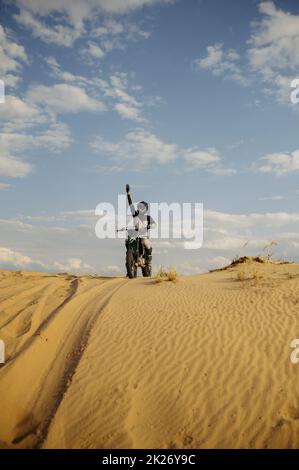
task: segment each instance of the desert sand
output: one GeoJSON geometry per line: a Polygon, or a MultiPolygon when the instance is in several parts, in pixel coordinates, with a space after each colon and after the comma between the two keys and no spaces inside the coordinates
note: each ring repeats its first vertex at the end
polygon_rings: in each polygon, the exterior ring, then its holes
{"type": "Polygon", "coordinates": [[[0,369],[0,448],[299,448],[299,366],[290,361],[290,342],[299,335],[299,264],[258,263],[251,261],[223,270],[196,276],[179,276],[176,282],[157,282],[153,279],[136,279],[59,275],[25,272],[0,271],[0,337],[6,343],[6,362],[0,369]]]}

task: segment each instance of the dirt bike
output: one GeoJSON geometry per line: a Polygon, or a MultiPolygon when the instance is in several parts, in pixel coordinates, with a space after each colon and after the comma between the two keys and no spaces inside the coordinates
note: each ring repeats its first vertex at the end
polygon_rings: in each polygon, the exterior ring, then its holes
{"type": "Polygon", "coordinates": [[[127,231],[128,235],[126,242],[126,266],[127,274],[128,278],[132,279],[137,277],[138,266],[141,268],[143,277],[151,277],[151,266],[146,263],[145,249],[142,243],[142,239],[138,235],[138,230],[134,229],[124,228],[116,231],[127,231]]]}

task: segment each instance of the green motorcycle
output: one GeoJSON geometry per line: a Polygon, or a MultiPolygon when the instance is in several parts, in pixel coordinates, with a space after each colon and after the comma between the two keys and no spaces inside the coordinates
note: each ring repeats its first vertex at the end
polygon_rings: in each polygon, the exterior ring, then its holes
{"type": "Polygon", "coordinates": [[[126,265],[127,277],[130,279],[137,277],[138,267],[141,267],[143,277],[150,277],[152,273],[151,265],[146,264],[146,259],[144,247],[142,243],[142,239],[138,235],[138,231],[134,229],[124,228],[116,231],[124,231],[124,230],[128,232],[128,236],[126,240],[126,265]]]}

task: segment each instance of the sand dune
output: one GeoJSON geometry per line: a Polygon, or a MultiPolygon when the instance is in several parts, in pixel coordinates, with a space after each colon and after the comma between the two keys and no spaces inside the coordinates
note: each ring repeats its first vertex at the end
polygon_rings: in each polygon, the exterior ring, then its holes
{"type": "Polygon", "coordinates": [[[151,279],[128,280],[124,278],[113,278],[26,273],[0,272],[0,337],[6,343],[6,363],[0,368],[0,447],[19,448],[217,448],[299,448],[299,368],[290,361],[290,343],[299,333],[299,265],[249,262],[222,271],[189,277],[180,277],[177,282],[156,283],[151,279]]]}

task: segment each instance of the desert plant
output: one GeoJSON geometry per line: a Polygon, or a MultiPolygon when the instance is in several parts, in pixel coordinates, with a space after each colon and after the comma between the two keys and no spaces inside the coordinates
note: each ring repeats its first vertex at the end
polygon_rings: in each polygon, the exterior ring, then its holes
{"type": "Polygon", "coordinates": [[[155,277],[156,282],[160,283],[161,282],[166,281],[170,281],[175,282],[177,279],[177,273],[176,269],[172,267],[172,268],[165,269],[163,266],[161,266],[158,271],[155,277]]]}
{"type": "Polygon", "coordinates": [[[258,270],[254,269],[253,271],[249,271],[246,275],[246,271],[244,270],[239,270],[236,274],[236,280],[243,283],[245,281],[254,281],[256,284],[260,279],[261,281],[264,277],[263,273],[258,270]]]}
{"type": "MultiPolygon", "coordinates": [[[[236,254],[233,258],[231,262],[232,265],[236,263],[241,257],[239,254],[236,254]]],[[[241,247],[241,249],[245,248],[249,244],[249,240],[245,242],[241,247]]]]}
{"type": "Polygon", "coordinates": [[[172,281],[172,282],[177,280],[177,272],[175,268],[170,269],[167,273],[167,279],[168,281],[172,281]]]}
{"type": "Polygon", "coordinates": [[[267,244],[265,245],[262,250],[265,254],[266,255],[266,259],[270,260],[272,258],[273,254],[270,250],[270,248],[277,245],[277,242],[274,240],[267,244]]]}

